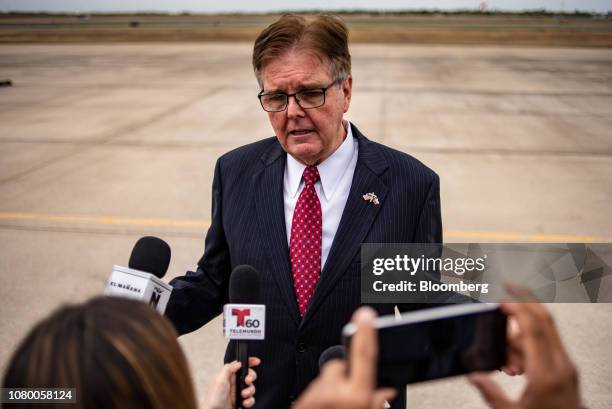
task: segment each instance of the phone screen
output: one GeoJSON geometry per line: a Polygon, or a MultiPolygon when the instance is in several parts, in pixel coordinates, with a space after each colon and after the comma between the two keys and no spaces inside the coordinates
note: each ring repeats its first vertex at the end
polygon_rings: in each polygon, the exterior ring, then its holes
{"type": "MultiPolygon", "coordinates": [[[[400,320],[385,318],[377,320],[379,345],[378,372],[378,386],[387,386],[402,387],[407,384],[468,373],[474,371],[487,371],[497,369],[503,366],[506,360],[506,334],[507,318],[499,309],[497,305],[473,304],[475,307],[455,306],[448,306],[404,314],[400,320]]],[[[345,340],[350,345],[350,334],[344,334],[349,336],[345,340]]]]}

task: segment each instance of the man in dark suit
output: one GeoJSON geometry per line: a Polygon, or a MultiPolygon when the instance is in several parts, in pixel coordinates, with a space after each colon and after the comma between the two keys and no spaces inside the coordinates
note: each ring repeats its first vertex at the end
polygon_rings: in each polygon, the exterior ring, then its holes
{"type": "MultiPolygon", "coordinates": [[[[253,65],[262,91],[259,96],[262,107],[267,112],[276,136],[232,150],[217,161],[213,180],[211,225],[206,237],[204,253],[196,270],[170,282],[174,288],[166,313],[181,334],[196,330],[221,313],[223,304],[227,303],[229,275],[234,267],[243,264],[253,265],[262,275],[262,300],[267,310],[265,341],[251,344],[249,353],[262,359],[257,386],[256,408],[287,408],[318,374],[318,358],[325,349],[340,342],[341,330],[360,303],[360,244],[364,242],[442,242],[438,175],[411,156],[368,140],[354,125],[342,118],[350,105],[352,82],[346,27],[338,18],[321,15],[310,20],[297,16],[283,16],[260,34],[254,46],[253,65]]],[[[393,314],[394,304],[375,305],[380,314],[393,314]]],[[[225,354],[226,361],[234,359],[236,346],[231,341],[225,354]]],[[[400,396],[392,407],[405,407],[404,397],[400,396]]]]}

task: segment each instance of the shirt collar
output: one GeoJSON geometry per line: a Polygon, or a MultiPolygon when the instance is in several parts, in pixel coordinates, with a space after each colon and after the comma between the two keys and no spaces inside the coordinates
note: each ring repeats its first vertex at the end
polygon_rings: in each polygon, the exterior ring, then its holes
{"type": "MultiPolygon", "coordinates": [[[[353,139],[353,135],[350,123],[344,120],[342,125],[346,125],[347,131],[347,135],[342,144],[325,160],[317,166],[323,193],[325,196],[326,200],[330,200],[334,193],[342,177],[349,165],[354,153],[353,139]]],[[[293,198],[297,195],[306,165],[299,162],[288,153],[286,169],[289,183],[289,192],[293,198]]]]}

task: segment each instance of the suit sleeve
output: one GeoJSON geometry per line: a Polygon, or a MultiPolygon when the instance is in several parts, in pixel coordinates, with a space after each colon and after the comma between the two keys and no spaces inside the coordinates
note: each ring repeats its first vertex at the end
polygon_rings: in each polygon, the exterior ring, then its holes
{"type": "Polygon", "coordinates": [[[415,234],[412,243],[442,243],[443,239],[441,213],[440,194],[440,184],[438,175],[435,173],[429,188],[428,192],[421,210],[420,215],[415,234]]]}
{"type": "Polygon", "coordinates": [[[173,279],[170,283],[173,289],[165,314],[171,320],[180,335],[196,330],[214,318],[222,312],[222,306],[227,303],[228,297],[229,276],[231,272],[231,267],[228,244],[224,232],[222,220],[222,189],[221,166],[220,160],[216,162],[212,190],[211,225],[206,236],[204,253],[198,263],[197,272],[189,271],[183,276],[173,279]]]}
{"type": "MultiPolygon", "coordinates": [[[[412,243],[442,243],[443,238],[441,214],[440,193],[440,184],[438,175],[434,174],[420,212],[420,214],[412,243]]],[[[412,311],[420,309],[443,305],[445,304],[434,302],[436,303],[412,303],[398,304],[397,307],[402,312],[412,311]]],[[[433,274],[437,281],[440,277],[439,272],[433,274]]]]}
{"type": "MultiPolygon", "coordinates": [[[[440,184],[438,175],[434,174],[434,177],[423,205],[413,242],[416,243],[424,243],[441,244],[436,250],[438,258],[442,256],[442,247],[443,239],[441,215],[440,194],[440,184]]],[[[459,293],[451,291],[428,294],[429,302],[426,304],[398,304],[398,309],[403,312],[419,309],[461,303],[470,303],[476,301],[469,297],[459,293]]],[[[429,279],[440,281],[441,279],[440,271],[433,271],[429,279]]]]}

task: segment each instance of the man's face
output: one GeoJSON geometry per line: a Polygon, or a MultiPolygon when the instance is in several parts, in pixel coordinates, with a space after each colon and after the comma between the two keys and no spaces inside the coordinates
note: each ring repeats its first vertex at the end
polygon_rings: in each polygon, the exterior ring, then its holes
{"type": "MultiPolygon", "coordinates": [[[[317,108],[303,109],[296,102],[294,97],[289,98],[287,109],[279,112],[268,112],[270,123],[282,147],[297,160],[307,165],[317,165],[332,154],[341,144],[346,133],[342,125],[342,115],[349,109],[352,87],[352,80],[350,76],[339,86],[335,84],[326,90],[324,105],[317,108]]],[[[323,62],[312,53],[301,50],[292,50],[269,62],[263,67],[261,76],[265,94],[277,91],[292,94],[303,90],[327,87],[333,80],[330,75],[329,64],[323,62]]]]}

